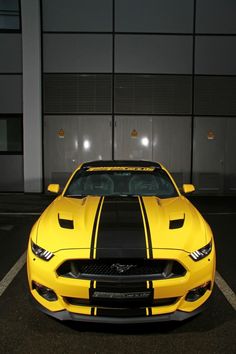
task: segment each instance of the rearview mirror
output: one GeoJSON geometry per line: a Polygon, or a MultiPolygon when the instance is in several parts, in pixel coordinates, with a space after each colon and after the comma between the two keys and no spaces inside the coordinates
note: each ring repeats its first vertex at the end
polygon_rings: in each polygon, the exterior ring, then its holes
{"type": "Polygon", "coordinates": [[[60,185],[58,184],[49,184],[47,190],[50,192],[58,194],[56,193],[58,193],[60,189],[60,185]]]}
{"type": "Polygon", "coordinates": [[[195,189],[194,185],[190,184],[183,184],[183,192],[186,194],[190,193],[195,191],[195,189]]]}

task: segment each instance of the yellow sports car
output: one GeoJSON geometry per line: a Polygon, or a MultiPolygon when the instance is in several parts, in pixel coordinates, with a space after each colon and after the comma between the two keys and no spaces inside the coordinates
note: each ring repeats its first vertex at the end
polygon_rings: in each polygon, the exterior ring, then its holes
{"type": "MultiPolygon", "coordinates": [[[[43,213],[33,227],[29,239],[27,262],[29,288],[35,302],[42,311],[58,319],[110,323],[140,323],[186,319],[200,312],[212,292],[215,272],[215,249],[213,237],[210,227],[195,208],[183,194],[194,190],[193,186],[189,184],[183,185],[183,193],[181,194],[170,174],[161,164],[145,161],[95,161],[82,164],[72,175],[63,191],[43,213]]],[[[59,184],[50,184],[47,190],[59,193],[59,184]]]]}

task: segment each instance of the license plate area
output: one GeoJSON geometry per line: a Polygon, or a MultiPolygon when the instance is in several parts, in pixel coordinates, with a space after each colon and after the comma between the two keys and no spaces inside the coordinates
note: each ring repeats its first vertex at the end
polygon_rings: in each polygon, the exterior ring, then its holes
{"type": "Polygon", "coordinates": [[[153,289],[142,291],[130,291],[124,292],[115,291],[117,292],[111,291],[100,291],[93,289],[91,296],[91,301],[93,305],[111,307],[130,307],[151,306],[153,299],[153,289]]]}

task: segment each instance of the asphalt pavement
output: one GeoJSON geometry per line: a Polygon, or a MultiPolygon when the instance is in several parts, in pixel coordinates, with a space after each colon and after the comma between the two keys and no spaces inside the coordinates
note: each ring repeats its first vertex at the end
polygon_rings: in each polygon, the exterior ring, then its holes
{"type": "MultiPolygon", "coordinates": [[[[115,326],[61,322],[55,320],[45,315],[32,306],[29,300],[25,265],[15,277],[0,297],[0,354],[21,353],[29,354],[46,353],[84,353],[88,354],[119,353],[227,353],[236,353],[236,312],[223,293],[216,285],[208,307],[205,312],[187,321],[179,323],[160,323],[149,325],[115,326]]],[[[53,199],[51,195],[37,194],[2,194],[0,196],[0,238],[1,242],[0,275],[0,282],[4,279],[10,270],[25,251],[27,246],[29,232],[33,224],[39,215],[53,199]]],[[[236,293],[236,280],[235,273],[236,267],[234,250],[236,245],[235,229],[236,207],[236,197],[191,197],[191,201],[197,206],[213,229],[217,250],[217,268],[218,272],[232,290],[236,293]]]]}

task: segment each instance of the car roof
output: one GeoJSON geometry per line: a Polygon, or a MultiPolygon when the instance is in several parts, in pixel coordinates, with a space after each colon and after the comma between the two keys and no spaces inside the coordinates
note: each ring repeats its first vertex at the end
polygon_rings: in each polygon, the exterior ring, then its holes
{"type": "Polygon", "coordinates": [[[127,167],[125,166],[132,167],[151,167],[160,168],[161,170],[161,166],[159,163],[151,161],[139,160],[96,160],[98,161],[93,161],[87,162],[82,164],[82,168],[97,167],[112,167],[121,166],[127,167]]]}

